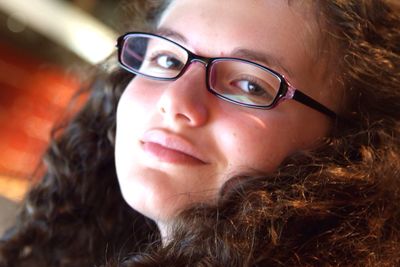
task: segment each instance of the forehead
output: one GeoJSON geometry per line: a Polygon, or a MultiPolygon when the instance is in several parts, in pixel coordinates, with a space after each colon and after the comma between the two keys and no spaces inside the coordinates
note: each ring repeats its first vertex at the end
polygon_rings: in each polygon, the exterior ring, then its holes
{"type": "Polygon", "coordinates": [[[162,15],[159,24],[171,23],[175,20],[178,24],[184,21],[187,23],[181,25],[188,31],[195,30],[196,23],[202,22],[204,24],[211,27],[209,32],[222,33],[221,29],[227,30],[231,34],[236,32],[240,32],[245,35],[250,34],[254,36],[268,34],[285,35],[286,32],[291,33],[297,33],[296,36],[300,34],[307,34],[310,36],[301,36],[308,38],[314,36],[316,27],[314,9],[309,1],[264,0],[217,0],[219,1],[211,0],[176,0],[170,2],[167,8],[162,15]]]}
{"type": "Polygon", "coordinates": [[[278,60],[280,65],[285,67],[280,69],[273,66],[269,66],[286,77],[294,86],[306,93],[325,99],[329,102],[336,103],[336,99],[340,98],[334,83],[335,77],[334,64],[330,64],[335,58],[336,51],[324,43],[325,34],[322,34],[323,23],[323,17],[317,17],[317,9],[314,1],[302,0],[214,0],[173,0],[160,18],[158,27],[170,29],[185,37],[187,41],[184,45],[197,54],[210,57],[230,56],[232,52],[242,48],[263,53],[278,60]],[[285,69],[290,71],[285,73],[285,69]]]}
{"type": "Polygon", "coordinates": [[[184,45],[205,56],[222,56],[227,54],[238,47],[252,50],[263,51],[269,54],[274,54],[281,61],[289,61],[285,63],[290,65],[290,61],[304,60],[304,56],[313,59],[318,32],[311,5],[301,1],[289,4],[288,1],[278,0],[195,0],[174,0],[163,14],[158,26],[171,29],[185,36],[189,43],[184,45]]]}

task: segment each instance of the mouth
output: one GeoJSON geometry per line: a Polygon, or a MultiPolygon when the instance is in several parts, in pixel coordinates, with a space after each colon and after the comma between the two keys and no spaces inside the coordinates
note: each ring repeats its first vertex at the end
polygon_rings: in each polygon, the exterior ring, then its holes
{"type": "Polygon", "coordinates": [[[204,156],[188,141],[182,137],[177,135],[168,133],[162,130],[152,130],[145,132],[140,142],[143,149],[146,153],[160,161],[174,164],[193,165],[198,165],[207,164],[204,156]]]}

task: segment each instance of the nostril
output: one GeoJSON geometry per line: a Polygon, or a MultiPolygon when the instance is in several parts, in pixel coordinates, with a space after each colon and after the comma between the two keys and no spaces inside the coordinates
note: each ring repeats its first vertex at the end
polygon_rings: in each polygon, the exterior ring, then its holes
{"type": "Polygon", "coordinates": [[[176,116],[176,120],[182,120],[190,124],[192,124],[193,121],[192,121],[191,117],[186,116],[185,114],[179,113],[174,116],[176,116]]]}

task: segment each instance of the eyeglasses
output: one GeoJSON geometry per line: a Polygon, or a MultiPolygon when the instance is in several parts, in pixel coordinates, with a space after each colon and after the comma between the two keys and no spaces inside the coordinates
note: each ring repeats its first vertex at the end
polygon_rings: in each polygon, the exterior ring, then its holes
{"type": "Polygon", "coordinates": [[[336,113],[300,91],[292,86],[282,75],[271,69],[254,62],[243,59],[226,57],[208,58],[196,55],[184,47],[177,43],[164,37],[153,34],[136,32],[131,33],[127,33],[118,38],[117,46],[118,50],[118,59],[123,68],[134,74],[141,75],[155,80],[170,81],[176,80],[183,75],[190,64],[194,62],[202,62],[206,67],[206,82],[208,91],[220,98],[229,102],[250,108],[265,109],[271,109],[284,99],[293,99],[330,117],[335,118],[337,117],[336,113]]]}

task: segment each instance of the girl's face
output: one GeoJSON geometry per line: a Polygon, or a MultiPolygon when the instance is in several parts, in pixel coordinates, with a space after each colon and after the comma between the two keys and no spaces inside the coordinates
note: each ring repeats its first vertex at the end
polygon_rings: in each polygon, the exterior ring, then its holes
{"type": "MultiPolygon", "coordinates": [[[[329,134],[330,118],[295,101],[287,100],[270,110],[251,109],[233,104],[220,99],[206,90],[205,67],[202,63],[193,63],[180,79],[172,82],[156,81],[137,76],[128,85],[119,103],[117,118],[116,159],[117,173],[124,198],[132,207],[160,224],[169,222],[179,210],[193,203],[211,201],[216,197],[221,187],[230,177],[243,173],[269,173],[274,171],[284,159],[299,150],[314,147],[321,138],[329,134]]],[[[197,0],[174,0],[163,15],[158,26],[161,32],[168,32],[168,38],[172,39],[199,55],[207,57],[247,57],[248,53],[237,52],[246,50],[258,56],[258,60],[250,59],[273,69],[282,74],[296,87],[333,110],[337,109],[337,100],[329,86],[326,69],[326,61],[316,56],[319,29],[315,21],[312,8],[307,2],[288,5],[288,1],[264,0],[197,0]]]]}

